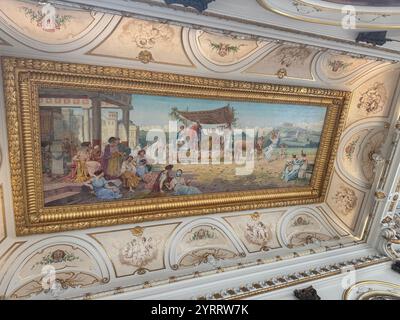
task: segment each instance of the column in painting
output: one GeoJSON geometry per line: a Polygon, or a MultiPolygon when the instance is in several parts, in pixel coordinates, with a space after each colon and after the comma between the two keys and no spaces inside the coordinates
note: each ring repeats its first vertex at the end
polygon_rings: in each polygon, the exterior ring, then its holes
{"type": "Polygon", "coordinates": [[[93,146],[100,145],[101,147],[102,141],[102,130],[101,125],[102,121],[101,116],[101,100],[97,98],[92,98],[92,131],[93,129],[92,144],[93,146]]]}
{"type": "Polygon", "coordinates": [[[88,142],[90,141],[90,109],[88,108],[83,108],[83,122],[82,120],[83,128],[83,141],[88,142]]]}
{"type": "Polygon", "coordinates": [[[122,118],[123,125],[125,132],[126,141],[120,141],[127,146],[129,146],[129,129],[130,125],[129,112],[129,108],[127,107],[123,107],[122,109],[123,113],[122,118]]]}

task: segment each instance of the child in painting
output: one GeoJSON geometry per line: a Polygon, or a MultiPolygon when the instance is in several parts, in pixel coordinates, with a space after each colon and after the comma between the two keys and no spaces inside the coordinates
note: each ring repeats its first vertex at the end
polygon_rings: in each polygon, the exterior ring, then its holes
{"type": "Polygon", "coordinates": [[[93,178],[91,180],[91,185],[97,198],[103,200],[108,200],[119,199],[123,196],[120,193],[119,189],[115,186],[111,186],[108,181],[104,178],[104,173],[101,169],[97,171],[94,174],[93,178]]]}
{"type": "Polygon", "coordinates": [[[201,191],[197,188],[193,186],[190,186],[190,181],[185,181],[184,177],[182,176],[183,172],[180,168],[176,173],[174,178],[171,180],[170,185],[170,189],[174,191],[174,195],[190,195],[201,194],[201,191]]]}
{"type": "Polygon", "coordinates": [[[135,159],[131,156],[128,156],[127,160],[126,160],[122,163],[121,174],[121,178],[123,182],[124,187],[129,188],[130,192],[134,192],[134,190],[138,185],[140,181],[140,178],[136,175],[137,171],[133,160],[135,159]]]}

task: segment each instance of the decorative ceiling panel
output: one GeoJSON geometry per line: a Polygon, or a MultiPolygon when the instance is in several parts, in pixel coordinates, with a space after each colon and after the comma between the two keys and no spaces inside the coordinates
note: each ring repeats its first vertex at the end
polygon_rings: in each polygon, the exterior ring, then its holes
{"type": "Polygon", "coordinates": [[[390,8],[371,6],[361,6],[357,7],[357,3],[353,3],[351,7],[344,7],[344,3],[335,3],[327,1],[301,0],[257,0],[260,5],[266,10],[273,12],[282,16],[306,22],[317,23],[324,25],[340,26],[344,25],[348,30],[354,27],[368,29],[400,29],[399,16],[400,18],[400,10],[398,7],[390,8]]]}
{"type": "Polygon", "coordinates": [[[107,38],[88,53],[90,55],[127,59],[139,61],[146,64],[150,62],[180,66],[192,67],[193,65],[186,53],[183,46],[182,35],[184,31],[182,27],[162,23],[158,23],[130,18],[123,18],[116,28],[107,38]]]}

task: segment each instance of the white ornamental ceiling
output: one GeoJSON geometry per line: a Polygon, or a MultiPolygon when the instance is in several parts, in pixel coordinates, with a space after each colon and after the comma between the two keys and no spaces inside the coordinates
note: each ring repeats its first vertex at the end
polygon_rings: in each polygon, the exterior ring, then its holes
{"type": "MultiPolygon", "coordinates": [[[[133,279],[131,283],[140,287],[151,279],[174,279],[207,271],[209,266],[202,266],[202,257],[208,253],[223,261],[214,266],[217,272],[222,267],[233,268],[288,259],[362,242],[370,229],[371,213],[379,201],[384,201],[376,191],[386,182],[383,157],[389,154],[394,137],[392,127],[398,117],[398,87],[400,72],[400,64],[393,59],[387,60],[373,54],[363,55],[356,50],[328,47],[314,41],[307,42],[278,39],[273,31],[257,36],[238,30],[234,32],[211,27],[189,26],[185,23],[168,23],[161,19],[123,16],[106,10],[55,5],[59,18],[56,30],[45,30],[36,17],[41,5],[31,1],[1,0],[0,5],[0,55],[17,56],[132,68],[220,78],[345,90],[352,92],[349,111],[340,143],[325,202],[317,205],[263,210],[256,212],[231,213],[212,216],[148,223],[138,226],[120,226],[102,230],[79,231],[78,238],[65,236],[37,240],[34,244],[17,239],[11,248],[14,252],[24,251],[20,258],[3,263],[12,267],[13,275],[7,273],[0,289],[6,286],[6,294],[21,298],[44,294],[38,283],[41,262],[55,250],[64,250],[77,257],[72,263],[59,264],[59,269],[68,268],[79,271],[76,278],[69,278],[67,271],[63,275],[67,281],[81,283],[83,287],[101,286],[109,282],[115,287],[129,277],[133,279]],[[114,252],[124,248],[133,238],[150,239],[152,249],[147,256],[136,259],[122,258],[114,252]],[[252,225],[260,222],[266,227],[265,238],[260,240],[249,231],[252,225]],[[199,242],[193,240],[195,235],[206,230],[214,236],[199,242]]],[[[257,10],[286,12],[284,16],[296,15],[292,19],[297,19],[304,7],[309,7],[312,1],[288,1],[258,0],[257,10]]],[[[315,20],[335,16],[325,16],[323,11],[315,10],[315,20]]],[[[210,13],[218,9],[218,0],[210,5],[210,13]]],[[[395,12],[388,17],[392,25],[396,26],[395,12]]],[[[7,234],[1,230],[0,237],[5,238],[7,234]]],[[[12,212],[8,211],[7,217],[12,218],[12,212]]],[[[379,18],[375,23],[385,23],[379,18]]],[[[233,9],[238,2],[232,1],[233,9]]]]}

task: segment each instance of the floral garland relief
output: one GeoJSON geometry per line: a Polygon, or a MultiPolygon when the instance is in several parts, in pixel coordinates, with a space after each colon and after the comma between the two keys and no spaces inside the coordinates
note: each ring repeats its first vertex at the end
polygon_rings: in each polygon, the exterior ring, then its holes
{"type": "Polygon", "coordinates": [[[72,15],[63,15],[57,14],[55,7],[48,3],[41,8],[42,9],[36,10],[26,7],[21,7],[21,9],[25,14],[26,17],[30,19],[31,23],[34,23],[44,31],[49,32],[54,32],[61,29],[62,27],[66,27],[67,23],[72,20],[72,15]]]}
{"type": "Polygon", "coordinates": [[[33,265],[31,269],[33,269],[38,265],[44,266],[47,265],[54,265],[54,264],[70,262],[81,259],[78,257],[73,253],[65,250],[58,249],[54,251],[53,251],[46,255],[42,257],[41,261],[40,261],[33,265]]]}
{"type": "Polygon", "coordinates": [[[358,200],[354,190],[344,186],[340,186],[339,190],[334,195],[333,199],[337,207],[342,214],[347,215],[351,212],[353,211],[353,210],[357,205],[358,200]]]}
{"type": "Polygon", "coordinates": [[[364,111],[368,115],[377,113],[383,110],[388,100],[388,96],[387,91],[383,83],[377,82],[362,94],[360,98],[359,102],[357,106],[358,109],[364,111]]]}

